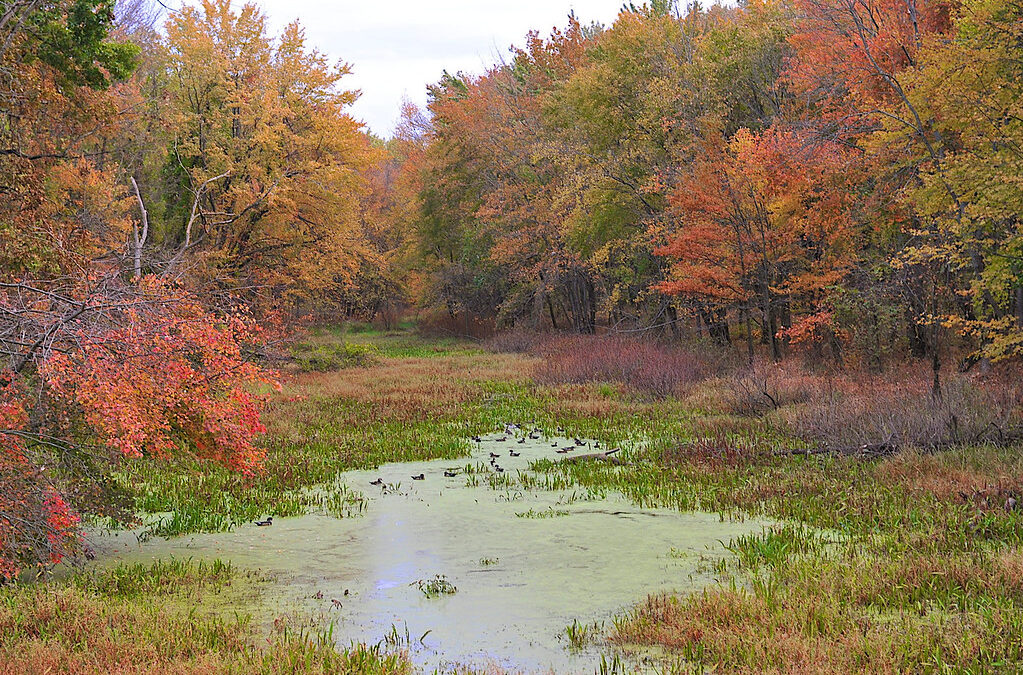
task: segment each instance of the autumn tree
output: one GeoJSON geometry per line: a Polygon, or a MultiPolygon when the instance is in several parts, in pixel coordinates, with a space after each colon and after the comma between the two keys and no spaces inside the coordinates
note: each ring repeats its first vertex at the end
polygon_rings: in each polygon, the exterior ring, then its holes
{"type": "Polygon", "coordinates": [[[158,171],[138,178],[149,209],[160,221],[154,224],[152,270],[173,276],[199,276],[226,288],[260,289],[265,299],[291,306],[307,305],[312,297],[354,284],[360,260],[368,254],[360,223],[360,206],[365,188],[363,173],[377,154],[358,123],[346,111],[358,94],[344,89],[340,83],[350,70],[346,64],[331,64],[325,55],[307,46],[302,27],[292,23],[277,38],[268,33],[265,16],[251,3],[235,11],[226,0],[207,1],[171,14],[166,24],[161,68],[154,69],[138,87],[161,97],[154,111],[162,127],[141,137],[163,140],[158,171]]]}
{"type": "Polygon", "coordinates": [[[25,564],[50,564],[78,549],[77,525],[82,512],[129,516],[107,476],[120,457],[184,453],[222,462],[246,473],[258,474],[262,452],[257,446],[260,400],[251,386],[272,379],[245,358],[244,347],[259,342],[259,328],[241,311],[226,315],[210,311],[196,295],[172,280],[139,275],[132,264],[131,233],[139,231],[137,200],[112,161],[109,140],[124,123],[111,84],[128,76],[138,47],[110,38],[114,18],[108,3],[70,2],[38,5],[17,15],[21,29],[8,32],[4,63],[10,90],[3,95],[4,133],[0,167],[7,196],[0,211],[0,501],[0,576],[9,577],[25,564]]]}

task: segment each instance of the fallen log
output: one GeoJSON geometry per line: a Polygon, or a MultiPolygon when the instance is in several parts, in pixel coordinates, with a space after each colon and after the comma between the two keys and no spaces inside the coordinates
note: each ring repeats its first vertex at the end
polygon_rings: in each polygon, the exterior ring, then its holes
{"type": "Polygon", "coordinates": [[[573,456],[560,460],[560,463],[566,464],[571,463],[578,463],[586,461],[593,461],[606,462],[615,465],[624,465],[628,463],[613,455],[620,451],[620,447],[604,452],[586,454],[573,456]]]}
{"type": "Polygon", "coordinates": [[[916,448],[927,453],[936,453],[967,445],[988,443],[1000,447],[1008,447],[1023,443],[1023,433],[1015,429],[1005,432],[999,429],[997,436],[989,436],[951,441],[944,441],[925,444],[902,443],[889,440],[877,443],[870,443],[854,446],[819,446],[807,448],[784,449],[773,452],[773,456],[797,456],[836,455],[872,459],[890,456],[910,448],[916,448]]]}

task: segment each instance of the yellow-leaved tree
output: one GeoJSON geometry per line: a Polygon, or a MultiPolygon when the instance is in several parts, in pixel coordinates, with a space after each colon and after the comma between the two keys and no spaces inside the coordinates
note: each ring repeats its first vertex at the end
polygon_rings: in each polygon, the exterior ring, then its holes
{"type": "Polygon", "coordinates": [[[377,157],[361,125],[347,111],[359,94],[340,85],[350,71],[348,64],[331,64],[325,55],[306,45],[303,28],[293,22],[277,38],[269,35],[265,17],[253,3],[234,11],[229,0],[206,0],[198,7],[189,7],[171,16],[166,25],[168,87],[163,115],[168,144],[163,173],[175,176],[183,188],[177,203],[168,205],[166,213],[173,226],[166,229],[165,248],[171,251],[169,266],[226,286],[262,289],[261,296],[295,305],[353,285],[360,262],[371,256],[360,226],[360,205],[366,189],[365,171],[377,157]]]}

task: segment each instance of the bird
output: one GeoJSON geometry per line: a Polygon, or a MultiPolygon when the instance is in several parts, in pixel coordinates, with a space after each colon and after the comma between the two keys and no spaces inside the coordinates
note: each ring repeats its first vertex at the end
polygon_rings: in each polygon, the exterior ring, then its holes
{"type": "Polygon", "coordinates": [[[582,440],[578,438],[573,438],[574,442],[576,446],[583,446],[586,444],[582,440]]]}
{"type": "Polygon", "coordinates": [[[447,470],[448,471],[444,471],[444,476],[449,478],[458,476],[456,472],[447,470]]]}
{"type": "Polygon", "coordinates": [[[518,452],[511,451],[509,454],[510,457],[518,457],[522,454],[518,452]]]}
{"type": "Polygon", "coordinates": [[[526,440],[526,438],[524,437],[518,441],[518,444],[525,444],[526,440]]]}
{"type": "Polygon", "coordinates": [[[554,447],[558,447],[558,443],[554,442],[556,443],[551,443],[551,447],[554,448],[554,447]]]}
{"type": "Polygon", "coordinates": [[[337,598],[332,598],[331,601],[334,607],[338,608],[336,609],[341,609],[343,606],[342,602],[336,599],[337,598]]]}
{"type": "Polygon", "coordinates": [[[507,439],[507,437],[502,437],[495,439],[495,442],[505,442],[507,439]]]}
{"type": "Polygon", "coordinates": [[[556,451],[558,454],[566,454],[572,451],[576,448],[572,447],[566,447],[560,449],[556,451]]]}
{"type": "Polygon", "coordinates": [[[495,466],[495,468],[496,472],[501,473],[505,472],[503,468],[499,466],[495,466]]]}
{"type": "Polygon", "coordinates": [[[500,457],[500,454],[490,452],[489,455],[491,458],[495,458],[500,457]]]}
{"type": "Polygon", "coordinates": [[[257,521],[256,520],[254,524],[259,527],[271,526],[273,518],[272,516],[268,516],[265,520],[257,521]]]}
{"type": "Polygon", "coordinates": [[[561,434],[565,433],[565,429],[563,427],[559,426],[558,428],[557,426],[557,432],[561,434]]]}
{"type": "Polygon", "coordinates": [[[421,473],[417,476],[411,476],[412,480],[415,480],[420,481],[425,479],[425,477],[424,473],[421,473]]]}
{"type": "Polygon", "coordinates": [[[482,438],[478,436],[473,436],[471,440],[477,443],[481,443],[482,442],[482,438]]]}
{"type": "Polygon", "coordinates": [[[377,480],[370,481],[370,484],[376,486],[381,486],[384,484],[382,479],[380,478],[375,479],[377,480]]]}
{"type": "Polygon", "coordinates": [[[595,441],[597,442],[594,442],[594,448],[599,448],[600,446],[600,445],[599,441],[595,441]]]}

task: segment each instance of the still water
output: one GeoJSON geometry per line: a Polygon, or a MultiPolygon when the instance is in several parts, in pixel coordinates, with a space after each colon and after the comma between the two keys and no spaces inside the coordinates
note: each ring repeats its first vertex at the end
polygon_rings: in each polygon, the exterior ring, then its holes
{"type": "Polygon", "coordinates": [[[93,539],[103,565],[118,561],[148,561],[171,556],[230,560],[237,568],[263,570],[274,578],[267,600],[274,606],[313,613],[333,625],[333,636],[341,646],[354,641],[376,644],[395,631],[402,637],[411,637],[411,658],[428,672],[462,666],[495,667],[516,672],[592,672],[600,662],[600,647],[571,649],[564,631],[571,623],[607,622],[651,593],[695,590],[712,582],[711,563],[726,552],[721,542],[766,526],[764,521],[733,522],[714,515],[637,507],[616,493],[596,494],[579,487],[525,489],[518,477],[539,477],[529,471],[529,462],[540,458],[557,459],[594,451],[584,447],[560,455],[555,450],[572,446],[572,440],[545,438],[518,443],[516,437],[492,435],[475,444],[471,459],[383,465],[376,470],[345,472],[339,479],[365,496],[359,515],[340,519],[320,514],[276,519],[271,527],[242,526],[229,533],[194,535],[141,542],[131,533],[98,535],[93,539]],[[428,598],[415,583],[432,579],[441,574],[458,592],[428,598]]]}

